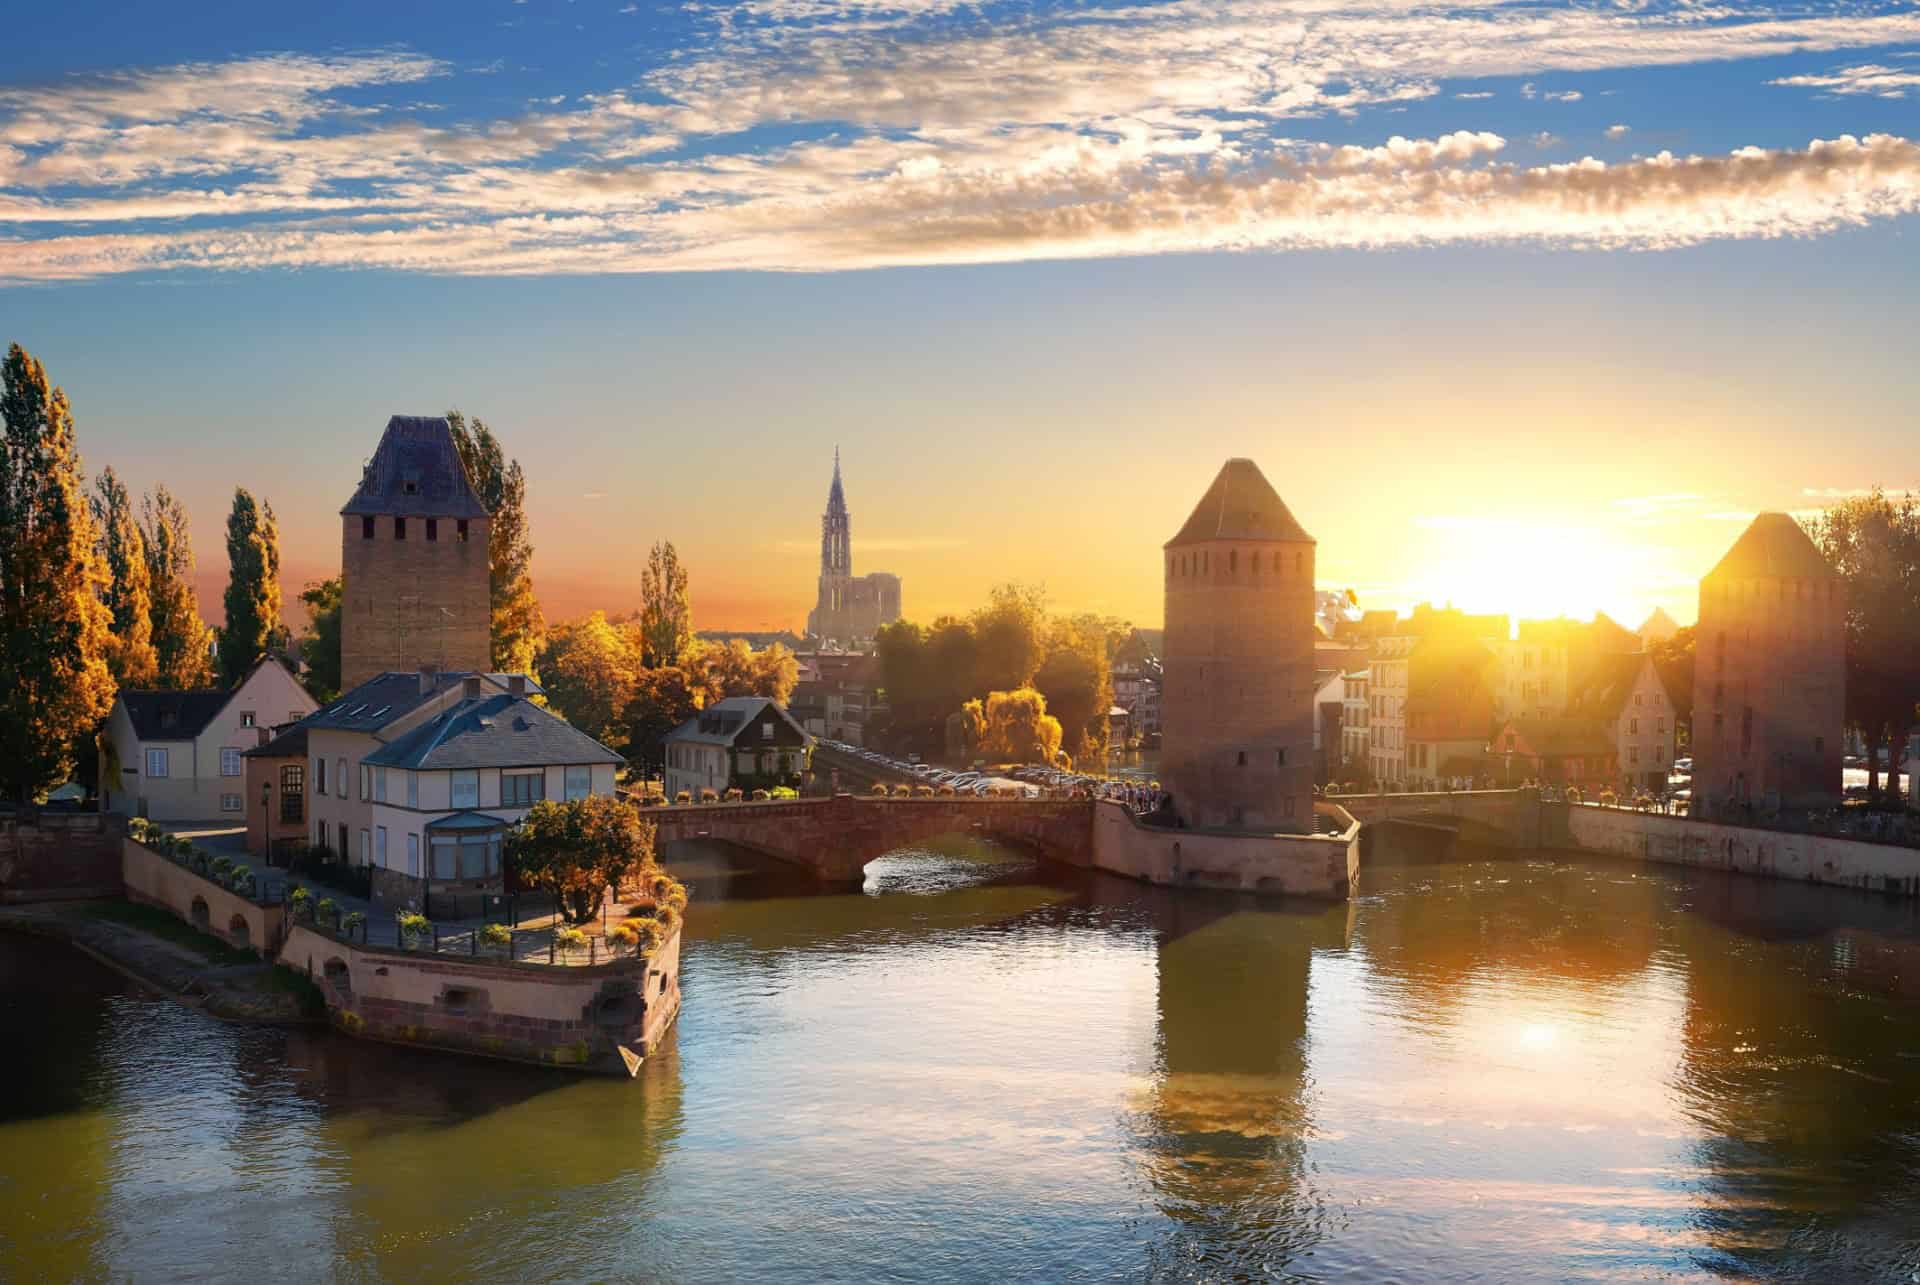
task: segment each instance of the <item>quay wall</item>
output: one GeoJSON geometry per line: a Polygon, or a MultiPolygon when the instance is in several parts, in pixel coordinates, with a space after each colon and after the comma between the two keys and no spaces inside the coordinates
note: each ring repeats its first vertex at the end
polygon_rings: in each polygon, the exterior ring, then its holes
{"type": "Polygon", "coordinates": [[[1104,800],[1094,804],[1092,864],[1102,870],[1164,886],[1226,889],[1268,894],[1344,898],[1360,866],[1360,824],[1336,805],[1316,804],[1316,812],[1328,812],[1343,821],[1342,835],[1249,834],[1217,830],[1171,829],[1143,825],[1122,804],[1104,800]]]}
{"type": "Polygon", "coordinates": [[[1863,889],[1908,896],[1920,896],[1920,850],[1830,836],[1779,832],[1692,819],[1586,805],[1560,805],[1556,810],[1564,812],[1565,840],[1553,846],[1609,854],[1652,864],[1688,866],[1863,889]]]}
{"type": "Polygon", "coordinates": [[[47,810],[32,816],[0,816],[0,903],[23,903],[119,896],[121,891],[120,839],[124,832],[124,820],[95,813],[72,813],[47,810]]]}
{"type": "Polygon", "coordinates": [[[221,937],[236,946],[251,948],[270,956],[285,931],[285,906],[257,904],[225,887],[154,852],[128,837],[120,841],[121,881],[126,898],[171,910],[184,922],[200,930],[221,937]],[[195,912],[195,901],[205,904],[205,918],[195,912]]]}
{"type": "Polygon", "coordinates": [[[281,953],[280,961],[309,975],[323,992],[332,1024],[355,1037],[562,1068],[631,1075],[656,1048],[677,1014],[681,998],[678,981],[681,934],[677,925],[651,956],[592,966],[552,965],[452,957],[344,942],[302,924],[294,926],[281,953]]]}

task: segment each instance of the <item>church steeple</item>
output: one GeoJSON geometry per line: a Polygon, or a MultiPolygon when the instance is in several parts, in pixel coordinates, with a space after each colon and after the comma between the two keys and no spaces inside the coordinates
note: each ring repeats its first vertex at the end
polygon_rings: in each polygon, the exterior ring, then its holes
{"type": "Polygon", "coordinates": [[[836,445],[834,456],[834,467],[827,507],[822,519],[822,542],[821,575],[842,577],[851,575],[850,542],[850,521],[843,490],[838,449],[836,445]]]}

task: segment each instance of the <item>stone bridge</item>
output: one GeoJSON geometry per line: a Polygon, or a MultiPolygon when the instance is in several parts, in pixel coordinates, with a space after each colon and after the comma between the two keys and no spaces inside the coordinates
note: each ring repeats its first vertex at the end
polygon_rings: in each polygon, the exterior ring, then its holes
{"type": "Polygon", "coordinates": [[[1091,864],[1093,804],[1083,801],[952,798],[887,798],[840,794],[828,798],[672,806],[646,810],[660,845],[688,839],[715,839],[813,869],[824,881],[858,884],[866,863],[889,852],[948,834],[973,834],[1008,842],[1052,860],[1083,866],[1091,864]]]}
{"type": "Polygon", "coordinates": [[[1507,847],[1541,847],[1543,839],[1541,810],[1535,791],[1491,790],[1388,794],[1382,793],[1329,796],[1329,802],[1337,803],[1363,824],[1363,834],[1389,823],[1433,831],[1442,831],[1474,842],[1507,847]]]}

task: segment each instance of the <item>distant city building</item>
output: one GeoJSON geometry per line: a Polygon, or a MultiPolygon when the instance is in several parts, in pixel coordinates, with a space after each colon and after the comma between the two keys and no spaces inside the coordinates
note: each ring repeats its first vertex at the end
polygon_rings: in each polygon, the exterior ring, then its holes
{"type": "Polygon", "coordinates": [[[837,448],[827,507],[822,519],[821,559],[816,606],[808,615],[807,632],[812,638],[846,648],[870,641],[881,627],[901,618],[901,578],[886,572],[872,572],[860,577],[853,576],[850,548],[850,516],[844,496],[837,448]]]}
{"type": "Polygon", "coordinates": [[[1295,832],[1311,829],[1315,604],[1315,545],[1251,459],[1228,459],[1182,529],[1165,546],[1165,631],[1160,778],[1172,796],[1176,813],[1191,826],[1295,832]]]}
{"type": "MultiPolygon", "coordinates": [[[[1404,786],[1413,778],[1407,709],[1414,686],[1410,660],[1415,649],[1427,636],[1444,633],[1494,647],[1508,639],[1511,620],[1504,614],[1479,615],[1421,603],[1408,618],[1389,624],[1370,611],[1360,622],[1375,638],[1369,676],[1370,726],[1369,748],[1373,781],[1390,786],[1404,786]]],[[[1425,765],[1422,772],[1430,779],[1438,773],[1438,761],[1425,765]]],[[[1492,715],[1490,704],[1488,724],[1481,735],[1491,730],[1492,715]]],[[[1482,677],[1481,683],[1491,684],[1491,677],[1482,677]]],[[[1439,742],[1424,742],[1429,747],[1439,742]]]]}
{"type": "Polygon", "coordinates": [[[1620,773],[1615,745],[1598,721],[1577,715],[1509,720],[1496,734],[1490,748],[1489,770],[1503,786],[1529,779],[1596,789],[1617,783],[1620,773]]]}
{"type": "Polygon", "coordinates": [[[1693,736],[1694,798],[1711,808],[1729,803],[1810,808],[1837,803],[1842,794],[1842,741],[1845,722],[1845,586],[1795,520],[1778,512],[1760,514],[1701,582],[1696,632],[1693,736]]]}
{"type": "Polygon", "coordinates": [[[1361,667],[1346,672],[1342,677],[1343,686],[1342,749],[1332,775],[1340,780],[1358,782],[1371,773],[1370,752],[1370,733],[1369,668],[1361,667]]]}
{"type": "Polygon", "coordinates": [[[1567,713],[1575,693],[1597,665],[1608,658],[1643,651],[1640,639],[1601,612],[1590,623],[1564,618],[1519,621],[1513,638],[1501,638],[1492,644],[1498,662],[1494,682],[1494,711],[1497,722],[1518,718],[1557,718],[1567,713]]]}
{"type": "Polygon", "coordinates": [[[709,706],[671,732],[666,739],[665,789],[670,799],[683,790],[698,799],[700,790],[711,789],[717,794],[735,786],[744,790],[782,786],[798,787],[807,766],[813,739],[787,711],[767,697],[733,697],[709,706]]]}
{"type": "Polygon", "coordinates": [[[1620,776],[1629,787],[1657,793],[1666,786],[1675,752],[1675,712],[1671,698],[1649,654],[1639,652],[1627,655],[1606,657],[1592,667],[1573,699],[1572,710],[1598,725],[1613,743],[1620,776]]]}
{"type": "Polygon", "coordinates": [[[886,709],[880,694],[880,666],[877,656],[841,652],[798,653],[799,675],[787,709],[811,736],[863,746],[867,743],[868,728],[886,709]]]}
{"type": "Polygon", "coordinates": [[[350,689],[386,671],[415,672],[423,666],[475,672],[491,667],[491,606],[488,546],[489,516],[461,461],[445,418],[392,416],[357,488],[343,509],[341,649],[343,687],[350,689]]]}
{"type": "Polygon", "coordinates": [[[1443,622],[1430,629],[1412,648],[1406,661],[1407,693],[1403,708],[1406,770],[1402,783],[1411,790],[1442,788],[1478,777],[1485,769],[1485,752],[1493,721],[1493,702],[1490,676],[1495,666],[1492,651],[1469,630],[1443,622]]]}
{"type": "Polygon", "coordinates": [[[1134,629],[1117,650],[1111,668],[1111,680],[1116,704],[1129,710],[1129,733],[1151,744],[1157,742],[1161,732],[1161,698],[1163,682],[1162,663],[1158,651],[1163,642],[1162,632],[1134,629]]]}
{"type": "Polygon", "coordinates": [[[1340,669],[1315,669],[1315,680],[1313,737],[1315,785],[1325,785],[1336,776],[1341,762],[1345,708],[1345,675],[1340,669]]]}
{"type": "Polygon", "coordinates": [[[1643,647],[1650,648],[1656,644],[1671,639],[1681,628],[1663,608],[1655,607],[1638,629],[1637,633],[1643,647]]]}

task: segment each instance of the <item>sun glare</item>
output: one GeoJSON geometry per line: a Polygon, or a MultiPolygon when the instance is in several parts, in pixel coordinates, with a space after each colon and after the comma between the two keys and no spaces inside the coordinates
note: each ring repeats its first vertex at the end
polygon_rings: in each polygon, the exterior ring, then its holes
{"type": "Polygon", "coordinates": [[[1600,609],[1632,626],[1651,608],[1664,578],[1655,552],[1593,527],[1543,524],[1520,519],[1476,518],[1420,518],[1416,524],[1420,538],[1406,592],[1410,601],[1449,604],[1472,612],[1504,612],[1518,620],[1565,616],[1587,619],[1600,609]]]}

